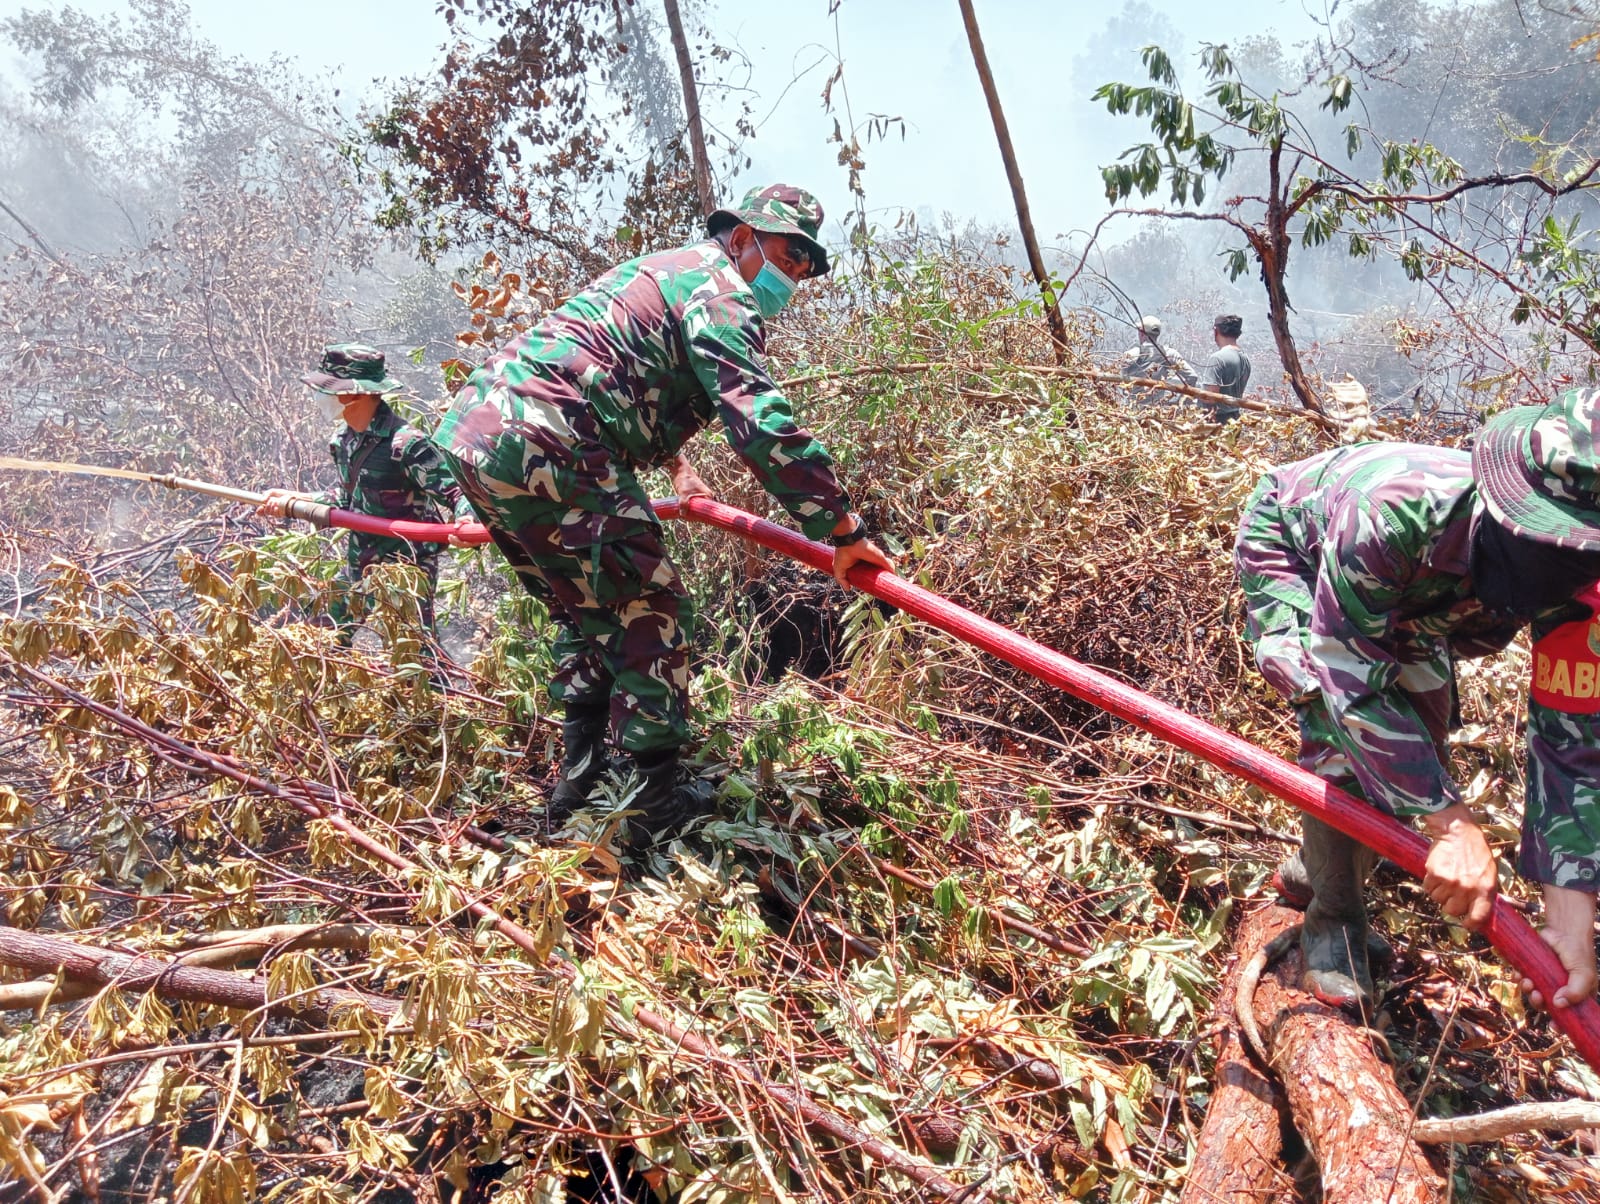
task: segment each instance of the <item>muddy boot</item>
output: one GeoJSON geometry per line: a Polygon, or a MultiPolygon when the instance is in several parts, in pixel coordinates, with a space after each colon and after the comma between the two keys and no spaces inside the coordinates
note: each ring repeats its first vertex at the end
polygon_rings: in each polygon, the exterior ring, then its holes
{"type": "Polygon", "coordinates": [[[1367,954],[1368,923],[1362,891],[1376,856],[1358,842],[1307,814],[1302,817],[1304,837],[1300,861],[1313,894],[1305,913],[1301,941],[1305,966],[1301,986],[1326,1004],[1369,1012],[1375,995],[1367,954]]]}
{"type": "MultiPolygon", "coordinates": [[[[1277,894],[1280,904],[1295,910],[1304,911],[1311,902],[1313,893],[1300,853],[1296,851],[1271,876],[1270,885],[1277,894]]],[[[1383,935],[1369,927],[1366,939],[1368,962],[1388,964],[1394,960],[1394,949],[1383,935]]]]}
{"type": "Polygon", "coordinates": [[[630,845],[637,849],[647,848],[661,841],[689,820],[708,812],[710,800],[699,782],[680,782],[679,750],[674,749],[663,752],[640,754],[632,758],[630,768],[635,787],[632,794],[625,801],[629,810],[640,813],[630,819],[630,845]]]}
{"type": "Polygon", "coordinates": [[[563,726],[563,756],[559,776],[546,810],[547,822],[553,826],[562,823],[587,802],[590,792],[606,766],[605,743],[609,720],[609,701],[566,704],[563,726]]]}

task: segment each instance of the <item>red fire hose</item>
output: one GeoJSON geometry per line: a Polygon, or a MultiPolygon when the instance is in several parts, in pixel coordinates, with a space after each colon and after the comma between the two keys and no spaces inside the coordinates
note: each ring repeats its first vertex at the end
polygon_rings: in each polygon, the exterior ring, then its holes
{"type": "MultiPolygon", "coordinates": [[[[1262,788],[1354,837],[1420,879],[1429,847],[1422,836],[1343,791],[1236,736],[1037,643],[884,570],[857,565],[850,573],[851,584],[938,628],[1262,788]]],[[[785,528],[709,499],[695,497],[655,502],[656,513],[663,519],[681,518],[723,529],[827,573],[832,571],[833,551],[785,528]]],[[[1547,1001],[1568,977],[1555,954],[1522,916],[1497,897],[1483,934],[1512,967],[1532,981],[1547,1001]]],[[[1576,1006],[1550,1013],[1590,1066],[1600,1072],[1600,1004],[1593,997],[1576,1006]]],[[[447,525],[387,520],[335,509],[328,516],[332,525],[426,542],[442,542],[458,529],[447,525]]],[[[463,543],[487,543],[487,530],[473,523],[459,532],[463,543]]]]}

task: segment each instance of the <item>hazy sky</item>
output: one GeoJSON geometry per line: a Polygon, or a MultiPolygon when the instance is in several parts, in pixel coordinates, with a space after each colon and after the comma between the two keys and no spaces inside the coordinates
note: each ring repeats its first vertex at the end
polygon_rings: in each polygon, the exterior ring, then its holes
{"type": "MultiPolygon", "coordinates": [[[[723,189],[735,194],[751,183],[785,179],[813,189],[836,218],[849,205],[844,173],[827,138],[834,120],[823,112],[819,93],[833,65],[835,37],[844,61],[849,103],[859,128],[875,113],[904,119],[906,129],[865,147],[867,204],[876,220],[891,221],[902,208],[1005,224],[1014,221],[1009,192],[955,0],[843,0],[835,23],[826,0],[757,4],[715,0],[701,4],[718,34],[748,55],[759,135],[747,148],[754,165],[723,189]]],[[[1076,0],[977,0],[978,13],[1042,240],[1094,223],[1103,207],[1097,169],[1135,139],[1139,128],[1131,118],[1111,119],[1088,102],[1095,85],[1111,79],[1138,79],[1137,46],[1154,33],[1171,49],[1194,49],[1201,40],[1230,41],[1272,32],[1291,45],[1311,37],[1324,6],[1311,0],[1238,0],[1223,6],[1155,0],[1147,4],[1086,4],[1076,0]]],[[[226,53],[250,56],[285,55],[314,77],[330,73],[347,99],[370,93],[375,77],[427,74],[437,64],[445,27],[433,0],[280,0],[252,5],[235,0],[190,0],[196,28],[226,53]]],[[[0,12],[61,5],[62,0],[0,0],[0,12]]],[[[70,0],[91,12],[121,11],[122,0],[70,0]]],[[[844,93],[834,90],[842,121],[844,93]]]]}

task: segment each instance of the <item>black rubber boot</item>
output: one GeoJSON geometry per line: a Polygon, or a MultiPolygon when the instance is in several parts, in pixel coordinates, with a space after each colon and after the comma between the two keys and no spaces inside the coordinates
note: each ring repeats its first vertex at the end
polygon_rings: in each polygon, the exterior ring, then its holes
{"type": "MultiPolygon", "coordinates": [[[[1312,900],[1313,892],[1298,850],[1273,873],[1270,884],[1279,897],[1280,905],[1304,912],[1312,900]]],[[[1394,959],[1394,948],[1384,936],[1369,926],[1366,939],[1368,962],[1389,964],[1394,959]]]]}
{"type": "Polygon", "coordinates": [[[663,752],[640,754],[633,757],[630,764],[631,778],[635,784],[632,794],[625,800],[628,810],[639,813],[630,820],[630,844],[636,848],[645,848],[659,842],[689,820],[706,812],[709,800],[698,783],[680,783],[680,751],[674,749],[663,752]]]}
{"type": "Polygon", "coordinates": [[[563,755],[559,777],[546,810],[547,819],[551,824],[564,822],[576,810],[586,803],[590,793],[606,766],[605,744],[609,720],[609,701],[566,704],[563,726],[563,755]]]}
{"type": "Polygon", "coordinates": [[[1302,819],[1304,838],[1300,860],[1312,893],[1303,924],[1301,943],[1305,966],[1301,986],[1326,1004],[1369,1012],[1375,995],[1368,961],[1367,940],[1370,931],[1362,892],[1375,859],[1375,854],[1350,837],[1306,814],[1302,819]]]}

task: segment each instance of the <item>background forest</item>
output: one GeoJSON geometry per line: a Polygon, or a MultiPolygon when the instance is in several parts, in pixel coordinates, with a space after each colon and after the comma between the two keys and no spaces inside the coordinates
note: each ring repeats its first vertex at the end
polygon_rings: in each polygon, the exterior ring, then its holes
{"type": "MultiPolygon", "coordinates": [[[[1234,934],[1297,832],[1291,808],[925,626],[714,531],[670,529],[699,613],[696,763],[718,790],[717,818],[650,858],[625,858],[603,807],[553,837],[532,829],[556,740],[542,684],[552,668],[546,618],[485,552],[449,553],[441,601],[458,684],[430,684],[403,569],[369,577],[370,624],[349,652],[312,624],[341,551],[337,538],[145,485],[0,473],[0,1198],[48,1201],[730,1200],[1179,1200],[1213,1091],[1215,1022],[1234,934]],[[44,936],[230,976],[122,992],[128,964],[45,972],[44,936]],[[522,836],[482,843],[473,826],[494,817],[522,836]]],[[[905,114],[850,100],[907,63],[847,54],[867,0],[818,0],[784,17],[795,65],[775,78],[746,13],[700,0],[442,0],[428,19],[429,68],[407,75],[374,58],[358,97],[289,57],[219,50],[202,9],[162,0],[0,11],[0,454],[184,475],[254,489],[327,483],[327,431],[299,382],[327,341],[372,341],[407,382],[406,415],[429,425],[460,374],[612,262],[696,238],[705,204],[781,178],[821,194],[839,267],[785,312],[770,346],[775,372],[912,580],[1281,754],[1294,748],[1290,721],[1250,664],[1228,557],[1240,505],[1264,467],[1362,436],[1460,443],[1489,413],[1592,382],[1600,336],[1598,15],[1580,5],[1339,3],[1289,36],[1218,26],[1204,44],[1143,2],[1110,13],[1048,72],[996,72],[1039,230],[1037,263],[1014,219],[879,199],[876,171],[921,171],[1006,178],[977,90],[986,141],[959,147],[905,114]],[[1222,310],[1244,314],[1255,402],[1240,423],[1217,429],[1182,401],[1136,408],[1105,376],[1144,312],[1197,364],[1222,310]],[[805,179],[768,146],[806,129],[824,176],[805,179]],[[1330,405],[1329,384],[1351,374],[1368,389],[1370,413],[1330,405]]],[[[1378,922],[1400,947],[1377,1018],[1398,1085],[1419,1116],[1446,1116],[1533,1098],[1600,1098],[1600,1080],[1517,994],[1513,973],[1391,870],[1378,922]]],[[[1524,648],[1464,668],[1457,773],[1507,851],[1518,832],[1524,648]]],[[[1531,1134],[1431,1153],[1455,1200],[1600,1199],[1591,1139],[1531,1134]]],[[[767,499],[716,439],[690,449],[720,499],[768,515],[767,499]]],[[[990,55],[1026,44],[1049,5],[978,0],[990,55]]],[[[915,5],[898,15],[906,58],[930,36],[975,85],[968,40],[915,5]]],[[[1291,1134],[1273,1199],[1322,1199],[1317,1173],[1291,1134]]]]}

